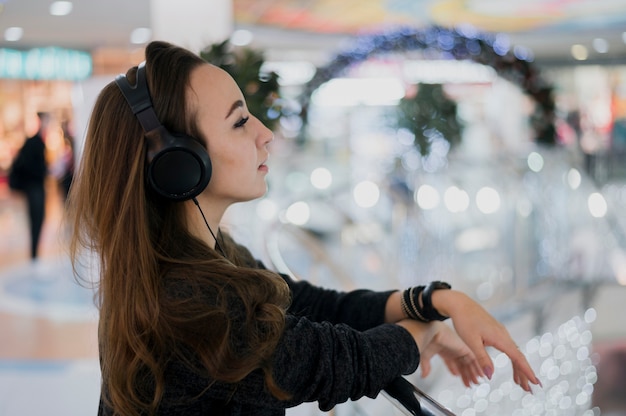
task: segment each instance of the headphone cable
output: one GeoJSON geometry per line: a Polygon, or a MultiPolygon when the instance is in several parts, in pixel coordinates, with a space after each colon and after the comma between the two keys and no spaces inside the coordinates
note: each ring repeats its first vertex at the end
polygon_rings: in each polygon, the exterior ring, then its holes
{"type": "MultiPolygon", "coordinates": [[[[198,200],[194,197],[192,199],[195,204],[198,208],[205,223],[209,231],[214,239],[216,245],[216,249],[221,253],[224,258],[228,258],[227,257],[218,240],[216,236],[209,225],[209,224],[204,214],[202,209],[199,204],[198,200]]],[[[219,227],[218,229],[218,234],[219,232],[219,227]]]]}

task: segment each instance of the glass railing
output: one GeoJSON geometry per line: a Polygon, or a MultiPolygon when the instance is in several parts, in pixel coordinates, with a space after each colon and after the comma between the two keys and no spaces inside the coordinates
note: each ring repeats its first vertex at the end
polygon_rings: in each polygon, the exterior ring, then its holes
{"type": "MultiPolygon", "coordinates": [[[[547,151],[543,155],[545,166],[540,172],[530,171],[525,158],[510,155],[485,163],[459,159],[445,172],[437,175],[415,174],[404,188],[394,183],[379,183],[380,197],[377,207],[361,210],[352,199],[352,186],[345,184],[324,192],[282,193],[283,198],[278,205],[286,209],[296,202],[307,203],[311,218],[306,224],[296,224],[284,216],[263,228],[263,242],[267,257],[276,270],[297,277],[302,276],[318,285],[341,290],[366,287],[377,291],[423,284],[425,279],[442,278],[479,301],[509,328],[544,382],[546,400],[540,404],[536,396],[528,396],[513,384],[505,358],[494,354],[494,362],[499,368],[495,379],[469,392],[456,384],[443,369],[424,380],[409,376],[400,382],[404,387],[391,386],[383,394],[404,415],[439,415],[460,414],[468,408],[508,412],[523,408],[522,403],[542,406],[538,414],[548,414],[558,395],[571,399],[571,405],[553,414],[561,414],[574,408],[582,415],[591,414],[591,394],[596,375],[591,356],[583,354],[591,350],[590,325],[593,313],[585,314],[594,304],[594,296],[600,287],[618,285],[615,264],[618,253],[626,253],[626,221],[614,214],[626,206],[626,187],[599,188],[585,173],[572,168],[566,155],[547,151]],[[500,210],[495,212],[475,206],[463,212],[450,212],[442,199],[435,210],[418,206],[414,192],[423,184],[431,184],[442,192],[454,185],[462,186],[477,206],[480,188],[488,183],[499,192],[500,210]],[[603,202],[602,195],[609,205],[607,215],[599,215],[593,202],[603,202]],[[432,397],[423,392],[434,392],[432,397]]],[[[370,414],[359,410],[356,414],[370,414]]]]}

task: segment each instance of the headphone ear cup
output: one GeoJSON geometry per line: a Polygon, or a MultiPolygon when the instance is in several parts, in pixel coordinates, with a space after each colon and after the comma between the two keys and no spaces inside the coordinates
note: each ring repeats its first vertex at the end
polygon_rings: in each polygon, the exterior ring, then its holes
{"type": "Polygon", "coordinates": [[[175,201],[182,201],[194,198],[202,192],[209,183],[212,173],[212,165],[206,148],[195,139],[187,135],[170,133],[159,121],[152,104],[146,76],[145,61],[137,66],[136,84],[131,85],[124,74],[120,74],[115,78],[115,82],[142,127],[148,146],[146,170],[146,176],[149,187],[162,197],[175,201]]]}
{"type": "Polygon", "coordinates": [[[187,135],[173,134],[161,128],[159,144],[152,156],[148,161],[147,168],[147,177],[150,187],[161,196],[174,201],[182,201],[194,198],[204,190],[210,181],[212,173],[212,165],[207,151],[198,141],[187,135]]]}

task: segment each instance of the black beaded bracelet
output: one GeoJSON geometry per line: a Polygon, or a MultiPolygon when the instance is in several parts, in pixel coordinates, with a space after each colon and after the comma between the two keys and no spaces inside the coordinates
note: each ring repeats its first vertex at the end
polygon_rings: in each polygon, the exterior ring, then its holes
{"type": "Polygon", "coordinates": [[[448,317],[441,314],[433,307],[432,302],[432,293],[436,290],[446,289],[451,289],[451,285],[445,282],[439,281],[433,281],[423,290],[422,295],[422,315],[430,321],[436,320],[441,321],[448,319],[448,317]]]}
{"type": "Polygon", "coordinates": [[[427,323],[436,320],[442,321],[449,318],[439,313],[433,306],[431,297],[434,290],[445,289],[449,289],[452,287],[447,283],[438,281],[434,281],[427,286],[418,286],[407,289],[402,293],[401,300],[401,307],[404,314],[410,318],[418,321],[427,323]],[[421,295],[421,303],[420,300],[420,293],[421,295]]]}
{"type": "Polygon", "coordinates": [[[401,298],[401,306],[404,313],[410,318],[418,321],[425,322],[430,322],[422,314],[419,302],[419,298],[420,294],[425,288],[425,286],[419,286],[415,287],[412,287],[404,291],[401,298]]]}

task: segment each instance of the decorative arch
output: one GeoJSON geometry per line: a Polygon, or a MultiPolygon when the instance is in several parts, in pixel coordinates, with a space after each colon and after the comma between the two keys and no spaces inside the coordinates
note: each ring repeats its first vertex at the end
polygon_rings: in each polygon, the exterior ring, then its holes
{"type": "Polygon", "coordinates": [[[355,40],[351,47],[338,53],[326,66],[318,68],[312,79],[305,85],[301,98],[305,124],[307,110],[312,93],[325,82],[342,75],[349,68],[373,56],[410,51],[422,51],[425,56],[441,59],[471,60],[492,67],[498,75],[519,86],[536,103],[535,110],[530,119],[535,135],[534,140],[538,143],[552,145],[556,143],[555,115],[555,106],[552,87],[540,76],[539,69],[527,60],[518,58],[512,50],[505,37],[490,33],[482,33],[468,26],[451,29],[437,26],[421,29],[404,27],[375,34],[359,35],[355,40]]]}

